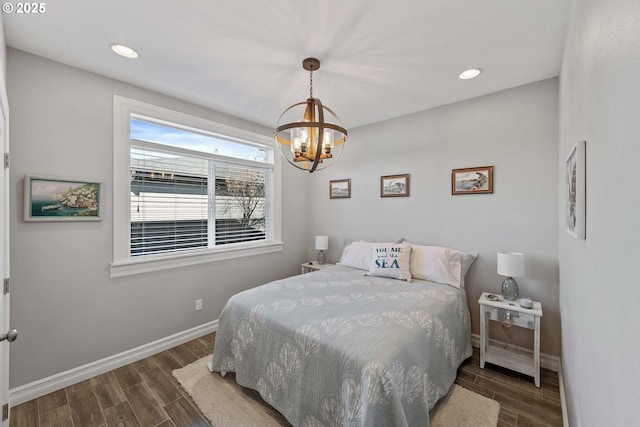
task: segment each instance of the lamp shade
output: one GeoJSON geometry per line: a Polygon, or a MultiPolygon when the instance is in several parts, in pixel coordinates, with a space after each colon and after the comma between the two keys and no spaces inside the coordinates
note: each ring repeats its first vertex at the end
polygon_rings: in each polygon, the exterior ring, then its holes
{"type": "Polygon", "coordinates": [[[513,277],[524,277],[524,254],[516,252],[497,252],[497,272],[499,275],[513,277]]]}
{"type": "Polygon", "coordinates": [[[328,248],[328,236],[325,235],[315,236],[315,249],[318,250],[327,250],[328,248]]]}

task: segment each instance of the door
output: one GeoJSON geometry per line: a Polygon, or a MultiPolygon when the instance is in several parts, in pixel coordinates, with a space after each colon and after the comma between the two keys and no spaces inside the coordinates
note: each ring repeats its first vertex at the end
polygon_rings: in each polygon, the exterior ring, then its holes
{"type": "MultiPolygon", "coordinates": [[[[0,427],[9,427],[8,413],[9,409],[9,344],[15,337],[13,332],[9,333],[9,316],[10,296],[5,287],[5,281],[9,276],[9,231],[10,227],[9,216],[9,171],[8,164],[3,153],[0,177],[0,340],[0,385],[0,427]]],[[[2,152],[8,155],[9,147],[7,132],[7,112],[6,94],[4,87],[0,87],[0,145],[2,152]]]]}

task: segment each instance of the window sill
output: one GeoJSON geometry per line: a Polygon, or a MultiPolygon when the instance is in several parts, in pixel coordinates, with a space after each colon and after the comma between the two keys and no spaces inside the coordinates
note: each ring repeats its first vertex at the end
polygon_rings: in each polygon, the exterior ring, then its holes
{"type": "Polygon", "coordinates": [[[179,254],[174,254],[130,259],[123,261],[114,262],[110,264],[110,278],[114,278],[134,275],[202,264],[250,256],[276,252],[281,252],[284,244],[281,242],[272,242],[259,245],[226,247],[222,249],[217,248],[204,250],[197,253],[179,254]]]}

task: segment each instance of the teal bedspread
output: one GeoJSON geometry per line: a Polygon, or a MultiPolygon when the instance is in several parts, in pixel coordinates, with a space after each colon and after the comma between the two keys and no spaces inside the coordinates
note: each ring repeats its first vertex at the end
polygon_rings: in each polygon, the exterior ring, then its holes
{"type": "Polygon", "coordinates": [[[213,356],[213,370],[221,373],[234,372],[240,385],[254,389],[295,426],[305,427],[328,426],[429,426],[429,409],[446,394],[453,383],[460,363],[472,354],[470,338],[470,318],[465,290],[425,281],[406,282],[393,279],[365,276],[363,271],[341,266],[338,266],[269,283],[237,294],[229,300],[220,316],[213,356]]]}

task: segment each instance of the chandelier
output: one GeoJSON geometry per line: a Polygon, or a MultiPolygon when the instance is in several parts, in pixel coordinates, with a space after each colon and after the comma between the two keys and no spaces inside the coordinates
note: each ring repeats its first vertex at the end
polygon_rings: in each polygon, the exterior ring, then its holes
{"type": "Polygon", "coordinates": [[[310,95],[306,101],[293,104],[284,111],[279,119],[274,133],[279,151],[288,162],[298,168],[310,172],[323,169],[334,163],[340,156],[347,138],[347,133],[337,115],[328,107],[323,105],[319,99],[313,97],[313,71],[318,70],[321,62],[315,58],[306,58],[303,62],[303,68],[310,72],[310,95]]]}

